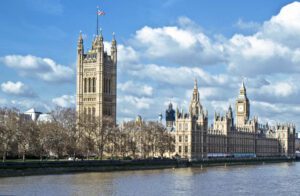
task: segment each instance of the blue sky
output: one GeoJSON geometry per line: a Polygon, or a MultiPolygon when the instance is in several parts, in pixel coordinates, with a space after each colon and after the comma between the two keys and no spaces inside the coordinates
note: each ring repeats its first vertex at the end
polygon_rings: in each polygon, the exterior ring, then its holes
{"type": "Polygon", "coordinates": [[[100,20],[107,48],[112,37],[112,32],[116,32],[119,53],[118,72],[118,121],[135,118],[139,113],[146,119],[156,119],[158,114],[164,111],[170,99],[177,106],[187,109],[193,85],[193,77],[198,79],[202,104],[207,108],[210,116],[216,111],[224,113],[230,104],[234,105],[242,77],[246,77],[246,84],[251,102],[251,116],[257,115],[261,122],[293,122],[300,127],[300,121],[297,117],[300,113],[299,99],[300,91],[299,83],[300,77],[300,3],[291,1],[257,0],[246,1],[230,0],[223,1],[211,0],[155,0],[149,1],[133,0],[129,1],[115,0],[88,1],[70,0],[13,0],[2,2],[0,9],[0,69],[1,77],[0,106],[15,106],[23,111],[35,107],[44,112],[51,110],[55,105],[74,106],[75,100],[76,45],[79,32],[81,29],[85,38],[85,50],[90,47],[91,40],[96,30],[96,5],[107,13],[100,20]]]}

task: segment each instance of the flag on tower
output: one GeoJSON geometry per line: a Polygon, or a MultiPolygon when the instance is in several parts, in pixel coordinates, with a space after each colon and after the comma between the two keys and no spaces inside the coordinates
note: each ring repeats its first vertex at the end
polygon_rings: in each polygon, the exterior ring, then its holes
{"type": "Polygon", "coordinates": [[[101,16],[105,15],[105,12],[101,10],[98,10],[97,13],[97,15],[101,16]]]}
{"type": "Polygon", "coordinates": [[[96,12],[97,16],[97,29],[96,28],[97,35],[99,35],[98,32],[99,34],[98,30],[99,22],[98,21],[99,21],[98,17],[100,16],[104,16],[105,14],[105,12],[104,11],[99,9],[99,6],[97,6],[97,14],[96,12]]]}

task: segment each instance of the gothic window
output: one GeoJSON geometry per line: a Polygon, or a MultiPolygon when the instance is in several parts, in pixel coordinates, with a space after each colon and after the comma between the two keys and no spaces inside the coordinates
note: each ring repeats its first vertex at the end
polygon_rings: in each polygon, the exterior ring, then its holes
{"type": "Polygon", "coordinates": [[[184,146],[184,152],[187,153],[188,153],[188,146],[184,146]]]}
{"type": "Polygon", "coordinates": [[[93,78],[93,92],[96,92],[96,80],[97,79],[93,78]]]}
{"type": "Polygon", "coordinates": [[[88,92],[91,92],[91,78],[89,78],[88,81],[88,92]]]}
{"type": "Polygon", "coordinates": [[[179,136],[179,142],[182,142],[182,136],[179,136]]]}
{"type": "Polygon", "coordinates": [[[105,77],[104,79],[104,93],[106,93],[107,89],[107,82],[105,77]]]}
{"type": "Polygon", "coordinates": [[[83,83],[84,87],[84,93],[88,92],[87,91],[87,80],[88,79],[84,78],[84,85],[83,83]]]}
{"type": "Polygon", "coordinates": [[[107,90],[106,93],[109,94],[109,79],[106,79],[107,90]]]}
{"type": "Polygon", "coordinates": [[[86,92],[88,92],[88,78],[86,78],[85,89],[86,87],[86,92]]]}
{"type": "Polygon", "coordinates": [[[187,132],[188,130],[188,123],[184,123],[184,128],[187,132]]]}

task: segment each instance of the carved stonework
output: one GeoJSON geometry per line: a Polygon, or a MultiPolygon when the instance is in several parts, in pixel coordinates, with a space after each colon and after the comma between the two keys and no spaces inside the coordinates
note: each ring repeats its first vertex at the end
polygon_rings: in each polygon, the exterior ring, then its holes
{"type": "Polygon", "coordinates": [[[78,43],[77,74],[77,97],[76,108],[78,113],[83,114],[89,112],[93,112],[94,116],[100,118],[100,120],[105,116],[110,116],[116,123],[116,93],[117,85],[116,87],[117,53],[117,47],[116,42],[113,38],[111,49],[111,54],[109,55],[105,54],[103,40],[103,38],[99,35],[93,40],[92,49],[88,53],[84,54],[83,41],[81,37],[78,43]]]}

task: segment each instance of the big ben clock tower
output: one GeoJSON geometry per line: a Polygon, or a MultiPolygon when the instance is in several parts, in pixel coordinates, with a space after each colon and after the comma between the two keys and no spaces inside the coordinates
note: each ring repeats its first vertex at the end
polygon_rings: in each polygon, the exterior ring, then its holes
{"type": "Polygon", "coordinates": [[[244,83],[243,81],[240,90],[239,95],[236,101],[236,111],[237,127],[239,127],[244,126],[247,121],[249,120],[250,108],[249,99],[247,98],[246,89],[244,83]]]}

